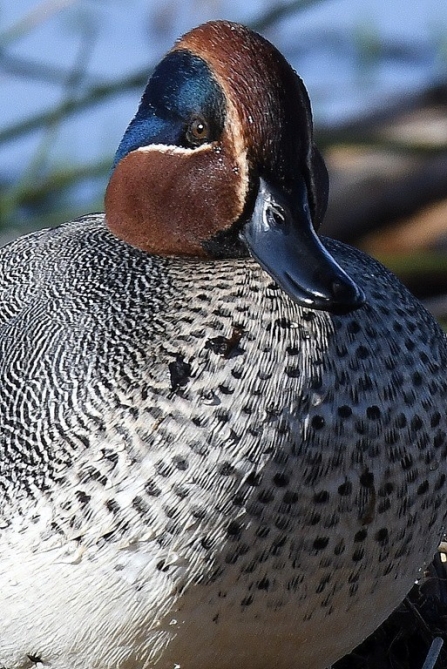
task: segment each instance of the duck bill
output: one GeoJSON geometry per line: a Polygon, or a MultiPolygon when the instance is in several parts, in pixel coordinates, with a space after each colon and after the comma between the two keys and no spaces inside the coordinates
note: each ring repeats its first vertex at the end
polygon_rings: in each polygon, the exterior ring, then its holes
{"type": "Polygon", "coordinates": [[[303,181],[301,193],[293,198],[284,194],[261,178],[253,214],[240,233],[250,253],[290,297],[301,306],[336,313],[346,313],[361,307],[365,301],[364,293],[338,264],[325,248],[313,229],[307,197],[307,190],[303,181]]]}

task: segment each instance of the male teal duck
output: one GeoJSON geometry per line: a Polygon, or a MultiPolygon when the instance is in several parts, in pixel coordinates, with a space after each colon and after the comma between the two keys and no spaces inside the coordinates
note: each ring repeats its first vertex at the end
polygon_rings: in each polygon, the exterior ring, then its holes
{"type": "Polygon", "coordinates": [[[323,669],[355,646],[379,624],[403,598],[435,550],[446,509],[446,340],[434,320],[386,269],[359,251],[315,235],[326,208],[328,175],[313,141],[310,105],[302,82],[271,43],[240,25],[212,21],[181,38],[156,69],[120,145],[106,195],[106,211],[23,237],[1,250],[0,299],[1,414],[0,507],[0,667],[26,669],[36,665],[56,669],[323,669]]]}

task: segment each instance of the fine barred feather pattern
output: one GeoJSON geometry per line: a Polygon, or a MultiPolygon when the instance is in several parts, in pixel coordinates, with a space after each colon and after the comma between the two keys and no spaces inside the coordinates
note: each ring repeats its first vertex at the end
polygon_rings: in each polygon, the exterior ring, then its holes
{"type": "Polygon", "coordinates": [[[328,250],[362,287],[368,297],[363,309],[341,316],[302,308],[286,296],[253,260],[204,261],[150,256],[111,236],[101,215],[91,215],[54,229],[28,235],[0,250],[0,381],[1,385],[0,500],[0,667],[27,669],[33,656],[52,669],[181,669],[288,668],[295,646],[304,640],[298,666],[319,668],[317,629],[323,629],[333,657],[344,653],[343,631],[348,625],[359,641],[381,621],[363,616],[364,607],[374,610],[385,589],[402,598],[427,555],[427,544],[434,552],[445,511],[446,412],[446,345],[444,335],[420,304],[377,262],[339,243],[325,240],[328,250]]]}

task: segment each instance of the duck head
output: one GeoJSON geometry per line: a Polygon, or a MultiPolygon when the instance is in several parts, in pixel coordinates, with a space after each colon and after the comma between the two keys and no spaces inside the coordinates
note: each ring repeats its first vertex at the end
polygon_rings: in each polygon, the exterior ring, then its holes
{"type": "Polygon", "coordinates": [[[293,300],[303,306],[342,313],[358,308],[364,303],[363,293],[326,250],[316,235],[327,206],[328,180],[325,165],[314,143],[310,103],[302,81],[280,53],[264,38],[243,26],[223,21],[215,21],[200,26],[182,37],[156,68],[146,87],[137,113],[127,129],[117,151],[105,200],[106,222],[111,231],[130,244],[153,254],[210,258],[231,258],[251,254],[293,300]]]}

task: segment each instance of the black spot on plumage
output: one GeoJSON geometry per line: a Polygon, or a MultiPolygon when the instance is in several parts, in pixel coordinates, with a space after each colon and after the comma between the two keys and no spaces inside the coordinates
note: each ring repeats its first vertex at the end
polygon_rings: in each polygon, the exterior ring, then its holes
{"type": "Polygon", "coordinates": [[[362,560],[365,554],[365,550],[362,548],[357,548],[352,555],[352,561],[354,562],[358,562],[362,560]]]}
{"type": "Polygon", "coordinates": [[[341,418],[345,419],[349,418],[352,414],[352,409],[351,407],[347,405],[343,405],[338,408],[338,414],[341,418]]]}
{"type": "Polygon", "coordinates": [[[327,537],[319,537],[314,540],[313,544],[313,548],[317,551],[319,551],[323,550],[328,546],[329,542],[329,538],[327,537]]]}
{"type": "Polygon", "coordinates": [[[263,504],[268,504],[270,503],[274,500],[275,496],[273,490],[270,488],[265,488],[260,491],[258,495],[258,500],[263,504]]]}
{"type": "Polygon", "coordinates": [[[260,525],[256,531],[256,535],[260,538],[265,539],[263,538],[267,538],[270,532],[270,527],[260,525]]]}
{"type": "Polygon", "coordinates": [[[157,485],[155,481],[151,480],[149,480],[145,485],[144,489],[149,496],[153,497],[157,497],[161,495],[161,490],[157,485]]]}
{"type": "Polygon", "coordinates": [[[342,484],[338,487],[338,491],[339,495],[344,496],[349,496],[352,492],[352,484],[350,481],[346,481],[346,482],[342,484]]]}
{"type": "Polygon", "coordinates": [[[29,654],[27,654],[28,659],[34,664],[36,664],[43,663],[43,661],[39,655],[29,654]]]}
{"type": "Polygon", "coordinates": [[[323,490],[315,494],[313,499],[316,504],[322,504],[320,505],[327,504],[329,501],[330,497],[328,492],[323,490]]]}
{"type": "Polygon", "coordinates": [[[289,481],[289,476],[283,473],[276,473],[273,478],[273,482],[276,487],[285,487],[288,485],[289,481]]]}
{"type": "Polygon", "coordinates": [[[185,471],[188,469],[189,465],[188,459],[180,455],[176,455],[172,460],[172,462],[175,468],[181,471],[185,471]]]}
{"type": "Polygon", "coordinates": [[[263,577],[260,581],[257,582],[257,588],[260,590],[268,590],[270,586],[270,581],[267,577],[263,577]]]}
{"type": "Polygon", "coordinates": [[[284,504],[288,505],[292,505],[297,503],[299,499],[299,494],[293,491],[287,491],[284,493],[283,500],[284,504]]]}
{"type": "Polygon", "coordinates": [[[186,386],[190,377],[192,370],[191,364],[185,361],[184,356],[180,354],[177,354],[175,360],[169,363],[168,366],[171,382],[171,389],[175,391],[180,388],[186,386]]]}
{"type": "Polygon", "coordinates": [[[314,430],[321,430],[325,425],[325,419],[321,416],[317,415],[312,418],[311,425],[314,430]]]}
{"type": "Polygon", "coordinates": [[[367,408],[367,418],[370,420],[378,420],[381,416],[381,411],[379,407],[375,405],[374,405],[367,408]]]}
{"type": "Polygon", "coordinates": [[[367,531],[366,529],[362,529],[357,532],[356,533],[354,536],[354,542],[359,543],[359,542],[363,542],[366,539],[367,535],[367,531]]]}
{"type": "Polygon", "coordinates": [[[423,483],[420,484],[417,489],[417,494],[419,495],[423,495],[427,493],[429,489],[429,482],[426,480],[424,480],[423,483]]]}
{"type": "Polygon", "coordinates": [[[232,537],[236,537],[238,538],[241,536],[243,528],[241,524],[237,521],[231,521],[228,526],[227,529],[227,534],[232,537]]]}
{"type": "Polygon", "coordinates": [[[250,595],[248,596],[243,598],[241,602],[241,606],[243,607],[247,607],[251,605],[253,603],[254,599],[252,595],[250,595]]]}
{"type": "Polygon", "coordinates": [[[374,485],[374,475],[372,472],[366,471],[360,476],[360,485],[366,488],[372,488],[374,485]]]}
{"type": "Polygon", "coordinates": [[[86,505],[90,502],[91,496],[86,493],[85,491],[81,490],[76,490],[75,493],[76,497],[82,506],[86,505]]]}

